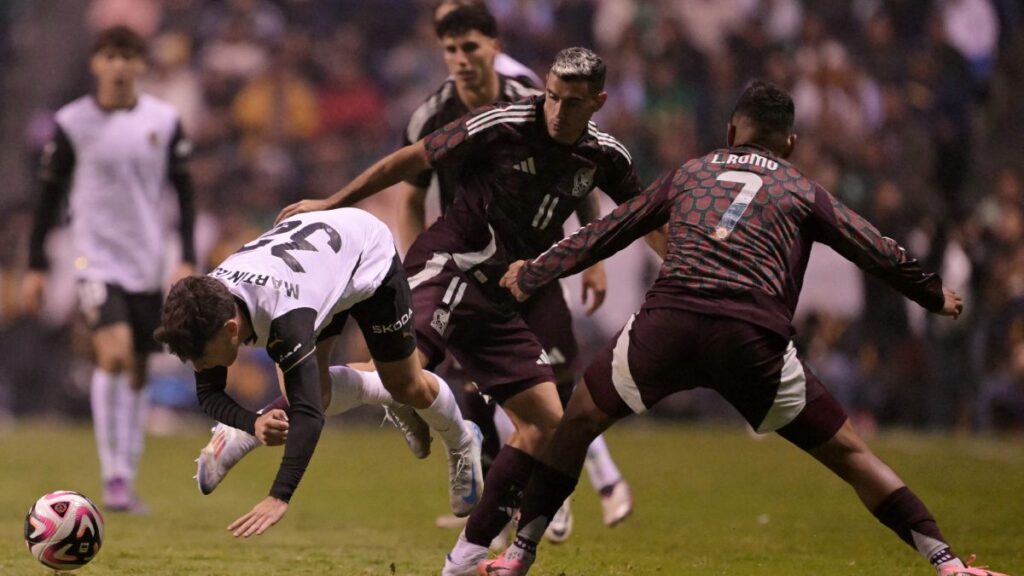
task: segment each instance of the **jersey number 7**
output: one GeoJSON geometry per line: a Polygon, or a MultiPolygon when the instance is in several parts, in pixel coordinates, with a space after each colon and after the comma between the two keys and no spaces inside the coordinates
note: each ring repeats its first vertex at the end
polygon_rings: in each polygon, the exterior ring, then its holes
{"type": "Polygon", "coordinates": [[[727,209],[720,220],[715,230],[715,237],[719,240],[726,240],[731,234],[749,205],[763,185],[763,181],[760,176],[752,172],[734,171],[724,171],[715,179],[720,181],[743,184],[741,191],[727,209]]]}

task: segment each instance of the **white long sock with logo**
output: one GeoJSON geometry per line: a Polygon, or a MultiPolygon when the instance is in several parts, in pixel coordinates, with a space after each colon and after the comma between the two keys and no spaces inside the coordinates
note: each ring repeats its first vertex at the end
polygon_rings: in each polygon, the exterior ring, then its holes
{"type": "Polygon", "coordinates": [[[92,375],[90,389],[90,400],[95,437],[100,463],[101,478],[107,482],[124,473],[119,468],[120,464],[117,457],[115,424],[116,400],[115,391],[120,387],[128,387],[127,375],[112,374],[99,368],[95,368],[92,375]]]}
{"type": "Polygon", "coordinates": [[[116,457],[119,463],[118,467],[122,476],[131,485],[136,477],[139,463],[144,448],[146,415],[148,411],[148,394],[145,390],[137,391],[132,388],[129,380],[126,376],[123,382],[114,389],[114,422],[116,457]]]}
{"type": "Polygon", "coordinates": [[[396,403],[389,392],[384,387],[378,373],[374,371],[361,371],[342,365],[329,367],[332,395],[331,402],[325,411],[325,415],[331,416],[343,413],[361,405],[395,405],[396,403]]]}
{"type": "Polygon", "coordinates": [[[621,480],[621,473],[611,456],[603,435],[599,435],[591,444],[586,454],[585,467],[590,481],[595,491],[599,492],[603,489],[612,486],[621,480]]]}
{"type": "Polygon", "coordinates": [[[448,385],[442,378],[431,372],[423,371],[437,380],[438,386],[438,395],[434,402],[428,408],[415,410],[432,430],[438,434],[449,451],[462,448],[471,441],[471,437],[464,424],[462,415],[455,398],[448,385]]]}

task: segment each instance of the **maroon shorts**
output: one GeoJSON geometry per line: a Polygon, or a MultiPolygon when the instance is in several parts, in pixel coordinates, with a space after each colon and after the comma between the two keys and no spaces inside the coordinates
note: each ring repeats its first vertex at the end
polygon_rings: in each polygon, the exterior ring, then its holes
{"type": "Polygon", "coordinates": [[[522,391],[544,382],[555,382],[552,367],[541,341],[521,314],[522,307],[513,300],[508,292],[498,286],[497,277],[482,283],[459,268],[449,254],[433,254],[429,259],[422,257],[423,251],[411,251],[405,265],[412,293],[418,348],[428,357],[426,368],[431,369],[442,363],[447,351],[459,362],[469,379],[476,382],[482,392],[502,402],[522,391]]]}
{"type": "Polygon", "coordinates": [[[769,330],[738,319],[701,314],[677,309],[644,307],[628,321],[622,332],[600,352],[585,372],[585,381],[597,405],[607,414],[618,417],[645,411],[670,394],[698,387],[713,388],[739,411],[749,424],[759,432],[775,431],[801,448],[808,449],[821,445],[835,434],[846,420],[845,412],[809,369],[801,363],[791,342],[769,330]]]}

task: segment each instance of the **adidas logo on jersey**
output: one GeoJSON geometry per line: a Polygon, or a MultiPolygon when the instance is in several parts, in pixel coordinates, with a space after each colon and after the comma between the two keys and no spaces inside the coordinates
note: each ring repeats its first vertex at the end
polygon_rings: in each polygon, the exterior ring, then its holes
{"type": "Polygon", "coordinates": [[[534,157],[529,157],[529,158],[521,162],[514,164],[513,167],[515,170],[527,173],[533,175],[537,174],[534,163],[534,157]]]}

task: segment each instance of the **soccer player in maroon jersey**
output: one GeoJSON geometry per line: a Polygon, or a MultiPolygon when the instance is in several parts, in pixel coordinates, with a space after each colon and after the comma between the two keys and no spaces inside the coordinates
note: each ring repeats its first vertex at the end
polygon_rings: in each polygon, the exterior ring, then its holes
{"type": "MultiPolygon", "coordinates": [[[[403,146],[412,144],[477,108],[499,102],[514,102],[540,93],[535,87],[543,85],[527,68],[501,53],[497,22],[481,0],[445,0],[435,11],[435,29],[450,77],[415,110],[403,135],[403,146]]],[[[578,345],[572,330],[572,316],[565,298],[552,297],[529,309],[524,319],[549,354],[562,401],[567,400],[578,375],[578,345]]],[[[426,228],[426,200],[428,188],[436,177],[441,214],[445,214],[454,200],[461,164],[453,163],[422,172],[400,186],[398,234],[405,251],[426,228]]],[[[632,496],[629,487],[615,463],[603,438],[599,436],[588,451],[587,468],[591,483],[599,493],[604,523],[613,527],[632,512],[632,496]]],[[[459,403],[464,416],[477,424],[484,435],[484,473],[500,450],[502,433],[510,435],[512,425],[503,414],[495,414],[495,405],[484,400],[470,381],[459,403]],[[495,421],[496,417],[504,426],[500,434],[495,421]]],[[[581,273],[582,294],[591,314],[603,303],[607,286],[603,262],[581,273]]],[[[574,524],[568,499],[546,534],[553,542],[564,542],[570,535],[574,524]]],[[[601,215],[596,195],[588,195],[575,209],[582,226],[601,215]]],[[[454,366],[441,374],[451,382],[465,379],[452,361],[443,366],[454,366]]],[[[466,520],[446,516],[438,518],[438,525],[462,528],[466,520]]]]}
{"type": "MultiPolygon", "coordinates": [[[[410,178],[431,167],[460,165],[455,200],[447,212],[412,244],[405,263],[413,297],[418,346],[424,365],[433,368],[449,351],[478,385],[506,409],[517,429],[493,463],[486,479],[484,492],[454,550],[447,556],[444,574],[472,574],[478,562],[486,557],[488,545],[507,523],[538,455],[563,415],[549,358],[524,319],[529,306],[519,305],[498,283],[510,262],[536,256],[563,237],[562,223],[596,186],[620,203],[638,195],[641,190],[631,157],[623,145],[589,121],[606,100],[604,63],[592,51],[573,47],[559,52],[547,77],[544,95],[515,103],[482,108],[387,156],[327,200],[304,200],[283,209],[279,220],[301,212],[351,205],[387,187],[410,178]]],[[[538,298],[561,298],[559,286],[549,286],[538,298]]]]}
{"type": "Polygon", "coordinates": [[[935,275],[924,272],[905,250],[785,161],[797,141],[792,131],[794,105],[788,93],[765,82],[754,82],[741,94],[728,127],[727,147],[691,161],[656,181],[645,192],[528,262],[515,262],[501,281],[521,301],[557,278],[572,274],[626,246],[631,240],[667,222],[669,226],[669,246],[665,262],[642,307],[585,371],[585,384],[577,387],[555,434],[535,468],[524,496],[515,543],[496,559],[479,564],[479,573],[512,576],[527,574],[546,524],[577,482],[587,446],[594,437],[628,414],[644,412],[672,392],[704,385],[721,393],[759,433],[774,431],[821,462],[851,486],[867,509],[934,566],[939,576],[998,574],[966,566],[952,551],[925,505],[886,464],[876,457],[852,427],[840,405],[796,356],[791,322],[813,241],[824,243],[931,312],[955,318],[963,311],[962,299],[935,275]]]}

